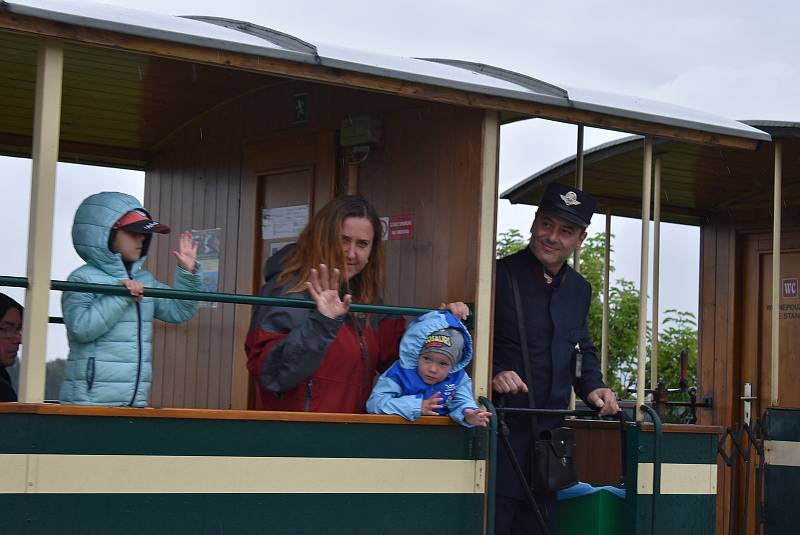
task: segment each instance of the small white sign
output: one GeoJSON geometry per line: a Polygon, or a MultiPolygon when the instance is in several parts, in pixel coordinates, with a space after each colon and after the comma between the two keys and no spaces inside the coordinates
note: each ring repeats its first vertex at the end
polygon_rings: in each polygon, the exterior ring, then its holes
{"type": "Polygon", "coordinates": [[[379,218],[381,223],[382,233],[381,237],[382,241],[384,241],[388,239],[389,226],[389,218],[390,217],[386,216],[385,217],[381,217],[379,218]]]}
{"type": "Polygon", "coordinates": [[[298,236],[308,222],[308,205],[298,205],[274,208],[266,208],[262,209],[262,240],[272,239],[293,238],[298,236]]]}

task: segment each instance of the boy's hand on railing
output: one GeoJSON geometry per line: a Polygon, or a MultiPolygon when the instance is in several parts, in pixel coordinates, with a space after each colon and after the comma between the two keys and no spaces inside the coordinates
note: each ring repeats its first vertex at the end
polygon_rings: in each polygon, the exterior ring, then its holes
{"type": "Polygon", "coordinates": [[[491,416],[491,412],[478,409],[465,409],[463,412],[464,416],[464,420],[468,423],[473,426],[480,427],[487,427],[489,423],[491,416]]]}
{"type": "Polygon", "coordinates": [[[422,405],[422,416],[437,416],[438,414],[435,410],[443,408],[442,402],[445,401],[440,392],[435,392],[430,398],[423,400],[422,405]]]}
{"type": "Polygon", "coordinates": [[[120,280],[120,284],[127,288],[131,294],[132,298],[135,302],[141,302],[143,298],[143,294],[144,286],[142,282],[136,280],[128,279],[123,279],[125,280],[120,280]]]}
{"type": "Polygon", "coordinates": [[[194,273],[198,246],[197,241],[193,240],[191,232],[185,231],[180,234],[179,247],[177,251],[173,251],[173,254],[176,258],[180,267],[189,272],[194,273]]]}
{"type": "Polygon", "coordinates": [[[322,314],[329,318],[334,319],[341,317],[348,312],[353,297],[348,293],[341,299],[339,293],[339,281],[340,273],[338,269],[329,270],[325,264],[320,264],[319,270],[311,269],[309,280],[306,284],[310,295],[317,305],[317,310],[322,314]]]}
{"type": "Polygon", "coordinates": [[[528,393],[528,386],[523,382],[517,373],[513,371],[503,371],[494,376],[492,380],[492,386],[494,391],[500,394],[505,394],[528,393]]]}

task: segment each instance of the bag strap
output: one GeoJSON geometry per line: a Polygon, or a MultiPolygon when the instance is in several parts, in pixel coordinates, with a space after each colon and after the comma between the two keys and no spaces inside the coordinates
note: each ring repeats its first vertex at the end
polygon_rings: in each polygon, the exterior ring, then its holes
{"type": "MultiPolygon", "coordinates": [[[[513,293],[522,356],[524,380],[528,390],[528,400],[530,408],[536,408],[534,393],[531,380],[532,375],[526,334],[524,324],[524,318],[517,278],[509,269],[507,273],[510,280],[513,293]]],[[[534,441],[539,438],[539,434],[538,419],[536,415],[531,415],[531,429],[534,441]]]]}

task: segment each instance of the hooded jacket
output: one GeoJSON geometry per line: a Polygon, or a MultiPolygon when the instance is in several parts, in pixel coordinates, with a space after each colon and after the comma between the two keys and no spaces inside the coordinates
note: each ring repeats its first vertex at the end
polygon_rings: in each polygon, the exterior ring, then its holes
{"type": "MultiPolygon", "coordinates": [[[[405,320],[401,317],[370,315],[363,318],[351,313],[336,319],[328,318],[314,309],[265,306],[257,306],[254,310],[246,343],[247,365],[252,377],[257,381],[255,408],[264,410],[345,413],[362,413],[377,371],[382,371],[397,358],[398,345],[405,328],[405,320]]],[[[264,297],[283,297],[301,299],[310,299],[308,292],[288,292],[295,284],[291,281],[279,287],[276,282],[283,268],[283,261],[292,246],[287,246],[269,259],[265,267],[265,284],[259,294],[264,297]]]]}
{"type": "Polygon", "coordinates": [[[473,427],[464,420],[464,409],[477,409],[472,390],[472,382],[465,370],[472,358],[472,341],[469,333],[465,327],[455,316],[445,311],[434,311],[422,315],[409,326],[400,344],[400,358],[378,380],[367,402],[367,412],[377,414],[396,414],[413,421],[422,414],[422,402],[438,392],[444,400],[442,409],[436,411],[443,415],[448,414],[455,421],[467,427],[473,427]],[[434,332],[446,328],[455,328],[463,334],[464,344],[461,360],[454,365],[446,378],[440,382],[432,385],[426,384],[417,371],[420,352],[427,336],[434,332]]]}
{"type": "MultiPolygon", "coordinates": [[[[153,318],[174,323],[186,321],[194,315],[197,304],[191,301],[146,297],[147,292],[139,304],[129,296],[68,292],[62,294],[62,309],[70,349],[60,396],[61,403],[145,407],[147,403],[152,377],[151,351],[153,318]]],[[[72,231],[73,243],[77,252],[87,263],[70,274],[68,281],[117,285],[125,278],[141,281],[146,288],[170,288],[154,279],[152,274],[141,268],[153,236],[146,234],[141,257],[127,268],[120,254],[110,251],[111,226],[124,214],[135,209],[144,210],[133,196],[117,192],[103,192],[91,196],[84,200],[76,211],[72,231]]],[[[196,291],[200,289],[201,276],[197,264],[195,275],[178,266],[175,276],[175,289],[196,291]]]]}

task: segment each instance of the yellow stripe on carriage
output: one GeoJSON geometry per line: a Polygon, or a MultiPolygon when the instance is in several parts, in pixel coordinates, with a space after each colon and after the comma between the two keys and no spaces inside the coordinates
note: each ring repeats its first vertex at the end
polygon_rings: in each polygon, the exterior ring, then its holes
{"type": "MultiPolygon", "coordinates": [[[[660,494],[686,495],[712,495],[717,493],[717,464],[695,464],[661,463],[661,479],[660,494]]],[[[638,463],[637,494],[653,494],[653,463],[638,463]]]]}
{"type": "Polygon", "coordinates": [[[764,442],[765,462],[767,465],[779,466],[800,467],[800,442],[768,440],[764,442]]]}
{"type": "Polygon", "coordinates": [[[27,493],[355,493],[432,493],[455,494],[484,492],[485,460],[475,460],[260,457],[172,456],[115,455],[2,454],[0,458],[0,494],[27,493]]]}

